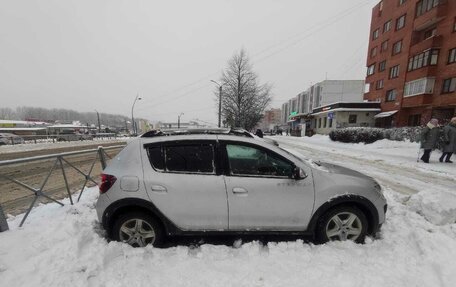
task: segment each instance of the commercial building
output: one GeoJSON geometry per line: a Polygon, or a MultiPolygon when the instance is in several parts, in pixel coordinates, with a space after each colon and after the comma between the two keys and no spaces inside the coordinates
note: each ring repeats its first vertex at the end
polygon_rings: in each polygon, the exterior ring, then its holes
{"type": "Polygon", "coordinates": [[[367,74],[366,79],[367,91],[364,96],[364,100],[381,102],[382,113],[377,115],[376,125],[382,127],[409,126],[423,125],[433,116],[444,122],[456,115],[456,0],[383,0],[373,8],[367,62],[367,74]]]}
{"type": "Polygon", "coordinates": [[[322,134],[329,134],[330,131],[338,128],[357,127],[373,127],[375,124],[375,115],[380,112],[380,103],[376,102],[340,102],[316,108],[311,115],[313,123],[312,125],[315,133],[322,134]]]}
{"type": "Polygon", "coordinates": [[[302,92],[282,105],[282,111],[281,120],[283,124],[288,124],[288,128],[292,135],[301,136],[314,132],[315,126],[311,115],[317,108],[335,103],[348,102],[346,103],[363,102],[364,84],[364,80],[325,80],[323,81],[312,85],[306,90],[302,92]]]}

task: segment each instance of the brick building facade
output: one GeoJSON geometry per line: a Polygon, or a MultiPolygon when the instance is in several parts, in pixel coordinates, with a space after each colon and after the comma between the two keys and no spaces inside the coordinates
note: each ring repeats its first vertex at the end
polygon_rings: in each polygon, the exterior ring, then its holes
{"type": "Polygon", "coordinates": [[[365,82],[369,89],[364,95],[365,100],[381,102],[381,107],[384,117],[379,116],[375,125],[384,127],[397,126],[413,126],[425,124],[432,117],[436,117],[444,123],[456,114],[456,0],[383,0],[373,8],[372,14],[367,63],[367,74],[365,82]]]}

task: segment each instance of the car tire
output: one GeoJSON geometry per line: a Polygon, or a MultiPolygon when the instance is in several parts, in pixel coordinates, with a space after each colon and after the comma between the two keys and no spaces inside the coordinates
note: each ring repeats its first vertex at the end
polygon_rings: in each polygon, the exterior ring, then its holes
{"type": "Polygon", "coordinates": [[[316,238],[319,243],[325,243],[329,241],[343,241],[350,240],[359,243],[364,243],[368,228],[368,222],[365,214],[359,209],[353,206],[342,205],[331,209],[327,212],[319,219],[316,231],[316,238]]]}
{"type": "Polygon", "coordinates": [[[121,214],[115,221],[111,232],[113,240],[123,242],[135,247],[143,247],[150,244],[155,247],[160,247],[163,243],[165,235],[164,231],[160,223],[156,219],[149,215],[141,212],[132,212],[121,214]]]}

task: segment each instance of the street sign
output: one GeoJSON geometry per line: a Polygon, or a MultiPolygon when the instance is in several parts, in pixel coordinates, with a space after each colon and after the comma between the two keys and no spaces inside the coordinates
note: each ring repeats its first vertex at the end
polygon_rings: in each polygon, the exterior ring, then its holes
{"type": "Polygon", "coordinates": [[[332,112],[328,113],[328,117],[327,115],[328,119],[333,119],[334,118],[334,114],[335,113],[332,112]]]}

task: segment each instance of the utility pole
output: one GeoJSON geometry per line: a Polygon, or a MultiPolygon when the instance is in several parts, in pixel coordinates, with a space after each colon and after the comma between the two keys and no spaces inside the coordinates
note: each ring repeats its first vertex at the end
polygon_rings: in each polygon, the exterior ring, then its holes
{"type": "Polygon", "coordinates": [[[141,100],[143,98],[139,97],[139,94],[136,95],[138,96],[136,96],[131,109],[132,125],[133,135],[135,136],[137,135],[137,131],[136,124],[134,118],[134,107],[137,100],[141,100]]]}
{"type": "Polygon", "coordinates": [[[223,84],[221,85],[217,82],[213,80],[210,81],[214,83],[217,85],[218,85],[219,89],[219,102],[218,119],[218,126],[220,129],[221,125],[221,110],[222,94],[222,90],[223,84]]]}
{"type": "Polygon", "coordinates": [[[97,110],[95,110],[97,114],[98,124],[98,132],[101,133],[101,127],[99,113],[97,110]]]}
{"type": "Polygon", "coordinates": [[[180,129],[180,119],[183,114],[184,116],[184,113],[180,113],[178,116],[178,129],[180,129]]]}

